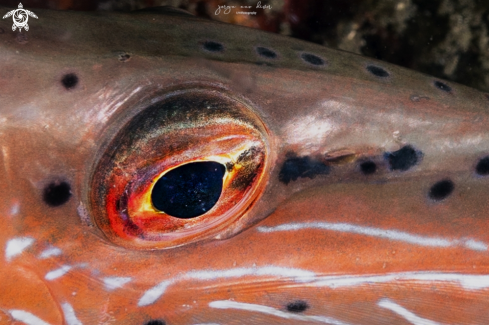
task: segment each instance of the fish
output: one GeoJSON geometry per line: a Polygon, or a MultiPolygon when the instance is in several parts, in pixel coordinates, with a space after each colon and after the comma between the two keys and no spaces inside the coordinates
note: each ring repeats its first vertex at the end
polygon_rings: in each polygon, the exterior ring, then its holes
{"type": "Polygon", "coordinates": [[[489,324],[489,237],[488,230],[489,142],[489,95],[467,87],[362,56],[286,37],[194,17],[180,10],[164,7],[126,13],[63,12],[36,9],[28,32],[12,32],[10,19],[0,21],[0,248],[0,324],[128,324],[132,325],[213,324],[430,324],[489,324]]]}

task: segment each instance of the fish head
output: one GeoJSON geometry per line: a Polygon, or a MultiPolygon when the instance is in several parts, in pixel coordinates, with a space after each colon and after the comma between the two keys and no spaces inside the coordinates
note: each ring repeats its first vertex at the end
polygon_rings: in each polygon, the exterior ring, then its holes
{"type": "MultiPolygon", "coordinates": [[[[0,272],[0,325],[19,321],[28,324],[257,324],[320,323],[333,324],[452,323],[479,324],[487,321],[488,290],[487,176],[489,169],[488,99],[480,92],[363,57],[244,28],[203,20],[174,11],[101,14],[39,11],[28,33],[0,33],[0,123],[0,202],[2,262],[0,272]]],[[[8,30],[8,22],[2,21],[0,27],[8,30]]]]}

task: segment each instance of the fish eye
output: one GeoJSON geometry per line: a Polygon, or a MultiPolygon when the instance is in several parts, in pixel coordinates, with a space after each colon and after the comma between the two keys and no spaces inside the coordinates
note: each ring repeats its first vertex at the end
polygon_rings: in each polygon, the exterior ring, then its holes
{"type": "Polygon", "coordinates": [[[226,238],[231,228],[242,227],[246,224],[247,213],[263,190],[267,173],[269,148],[267,130],[251,105],[241,98],[236,98],[222,91],[191,89],[168,94],[133,116],[118,129],[112,132],[102,147],[91,174],[87,199],[93,221],[109,241],[124,247],[138,249],[164,249],[206,239],[226,238]]]}

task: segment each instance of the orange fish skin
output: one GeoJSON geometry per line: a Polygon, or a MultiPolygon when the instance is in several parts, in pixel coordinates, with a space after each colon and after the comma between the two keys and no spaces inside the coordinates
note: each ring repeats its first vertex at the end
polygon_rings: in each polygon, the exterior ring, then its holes
{"type": "MultiPolygon", "coordinates": [[[[487,220],[489,179],[484,171],[484,157],[489,156],[488,99],[482,92],[367,58],[271,34],[173,13],[139,12],[128,14],[77,13],[36,10],[39,20],[32,21],[29,32],[22,36],[11,32],[11,20],[1,20],[0,27],[7,32],[0,34],[0,217],[3,221],[0,230],[0,324],[13,324],[265,324],[489,324],[489,270],[487,220]],[[250,192],[225,206],[217,202],[218,213],[174,223],[166,230],[157,222],[151,240],[136,231],[136,236],[120,236],[113,224],[123,217],[107,218],[107,203],[118,213],[122,212],[120,195],[105,196],[113,184],[102,176],[133,184],[147,176],[136,166],[159,175],[167,170],[151,170],[152,162],[174,169],[184,163],[211,160],[233,163],[226,175],[238,175],[250,165],[250,176],[233,190],[250,192]],[[162,120],[161,135],[151,128],[151,119],[143,120],[153,139],[125,132],[134,120],[159,103],[174,114],[162,120]],[[112,162],[110,152],[128,151],[128,159],[103,170],[101,161],[112,162]],[[213,115],[203,99],[230,109],[213,115]],[[51,188],[62,191],[54,200],[45,197],[51,188]],[[259,152],[264,158],[254,165],[250,162],[259,152]],[[276,54],[261,54],[258,46],[276,54]],[[185,108],[168,105],[174,99],[185,108]],[[225,143],[230,152],[213,143],[225,143]],[[199,105],[184,105],[193,98],[199,105]]],[[[122,191],[134,188],[143,199],[150,182],[138,187],[121,183],[122,191]]],[[[143,210],[135,201],[128,202],[129,218],[143,210]]],[[[151,218],[143,214],[139,229],[151,218]]]]}

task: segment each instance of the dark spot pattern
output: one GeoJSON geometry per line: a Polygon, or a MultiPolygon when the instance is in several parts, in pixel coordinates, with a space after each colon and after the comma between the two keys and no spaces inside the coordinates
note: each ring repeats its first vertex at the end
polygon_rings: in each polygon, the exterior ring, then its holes
{"type": "Polygon", "coordinates": [[[389,76],[389,73],[385,70],[382,68],[377,66],[369,65],[366,69],[375,76],[384,78],[389,76]]]}
{"type": "Polygon", "coordinates": [[[414,166],[419,162],[422,156],[422,152],[416,151],[412,146],[408,145],[396,151],[390,153],[386,153],[385,156],[389,163],[391,170],[407,171],[414,166]]]}
{"type": "Polygon", "coordinates": [[[324,65],[325,63],[325,61],[321,58],[320,57],[313,54],[307,53],[303,53],[301,56],[302,59],[307,62],[313,65],[320,66],[324,65]]]}
{"type": "Polygon", "coordinates": [[[69,74],[64,75],[61,81],[62,85],[68,90],[72,89],[76,87],[79,81],[79,79],[77,75],[73,73],[69,73],[69,74]]]}
{"type": "Polygon", "coordinates": [[[122,53],[118,55],[118,58],[120,62],[125,62],[129,61],[131,57],[130,54],[124,53],[122,53]]]}
{"type": "Polygon", "coordinates": [[[441,90],[449,93],[450,91],[451,93],[452,88],[446,84],[440,81],[435,81],[434,83],[435,87],[441,90]]]}
{"type": "Polygon", "coordinates": [[[205,41],[203,44],[203,48],[207,51],[216,53],[223,52],[224,50],[224,46],[220,43],[213,41],[205,41]]]}
{"type": "Polygon", "coordinates": [[[486,156],[479,161],[476,167],[476,173],[482,176],[484,176],[489,175],[489,156],[486,156]]]}
{"type": "Polygon", "coordinates": [[[64,181],[58,182],[60,181],[52,182],[45,187],[43,193],[43,198],[44,202],[50,206],[55,207],[60,206],[66,203],[70,198],[72,194],[71,192],[71,188],[70,184],[64,181]]]}
{"type": "Polygon", "coordinates": [[[270,59],[275,59],[277,56],[277,54],[273,51],[267,48],[263,47],[257,47],[256,50],[258,54],[259,55],[265,58],[270,59]]]}
{"type": "Polygon", "coordinates": [[[377,169],[377,165],[372,161],[368,160],[361,163],[360,164],[360,168],[361,172],[365,175],[370,175],[375,173],[377,169]]]}
{"type": "Polygon", "coordinates": [[[291,181],[296,181],[299,177],[303,178],[307,177],[311,179],[318,175],[327,175],[330,171],[330,167],[326,165],[320,161],[314,160],[307,156],[303,157],[297,157],[292,154],[289,154],[287,159],[284,163],[280,171],[279,176],[279,180],[283,183],[287,184],[291,181]]]}
{"type": "Polygon", "coordinates": [[[166,323],[162,320],[151,320],[147,322],[143,325],[166,325],[166,323]]]}
{"type": "Polygon", "coordinates": [[[299,313],[303,312],[309,308],[309,306],[306,301],[300,300],[296,300],[296,301],[289,303],[286,307],[287,311],[295,313],[299,313]]]}
{"type": "Polygon", "coordinates": [[[454,183],[450,180],[448,179],[437,182],[431,188],[429,192],[429,197],[433,200],[438,201],[442,200],[446,198],[453,192],[454,188],[454,183]]]}
{"type": "Polygon", "coordinates": [[[177,218],[187,219],[196,217],[204,214],[212,208],[218,201],[222,191],[223,179],[226,170],[225,166],[219,163],[211,161],[199,162],[189,163],[176,168],[163,175],[155,184],[150,197],[155,208],[177,218]]]}

